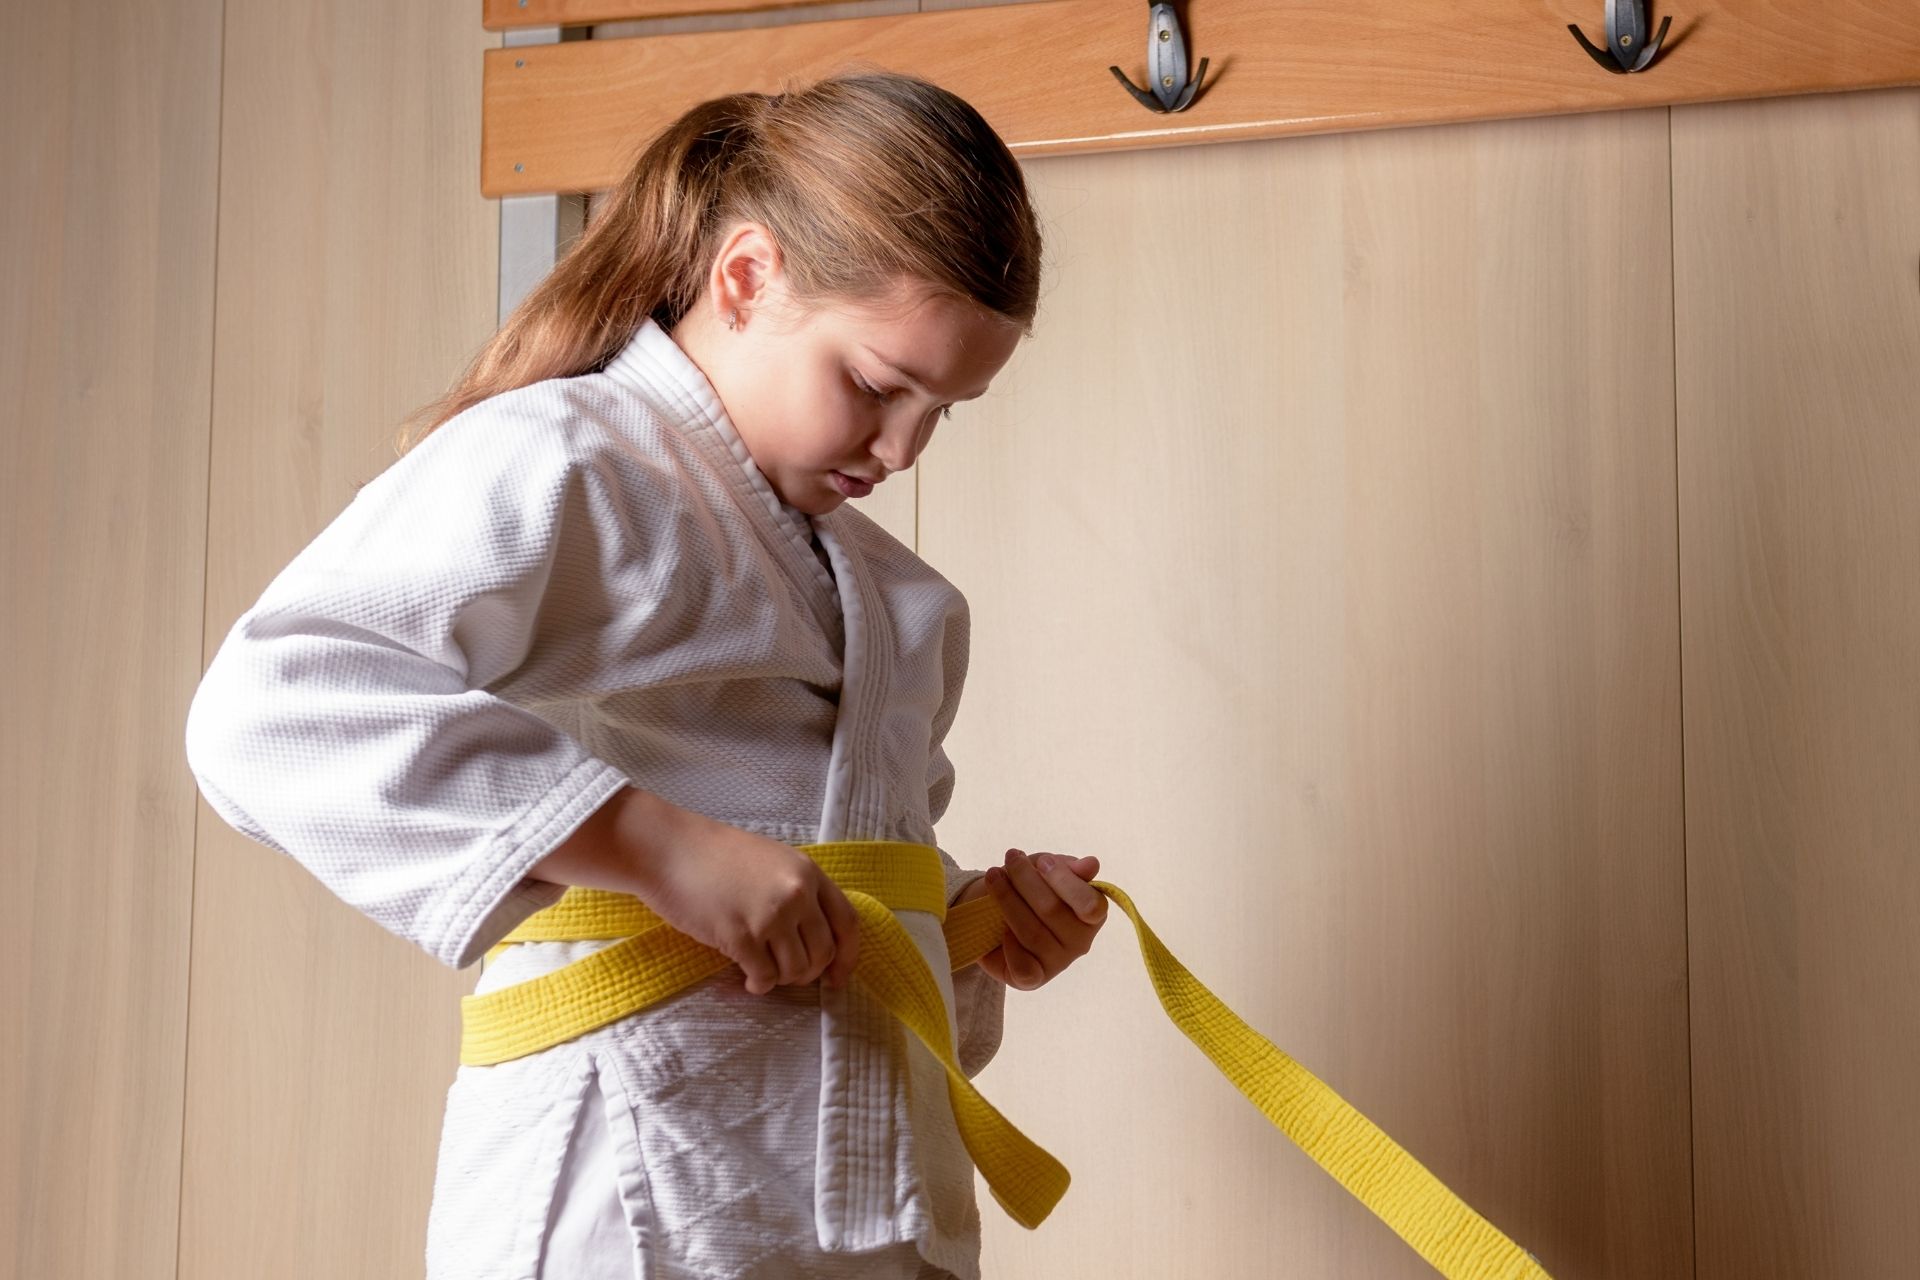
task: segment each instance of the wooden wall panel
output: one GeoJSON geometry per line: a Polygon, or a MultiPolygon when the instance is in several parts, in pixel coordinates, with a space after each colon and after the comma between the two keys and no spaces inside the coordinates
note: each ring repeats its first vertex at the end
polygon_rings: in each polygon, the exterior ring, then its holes
{"type": "Polygon", "coordinates": [[[187,1021],[196,789],[181,760],[180,725],[200,672],[204,513],[212,345],[221,5],[215,0],[175,4],[158,30],[146,5],[97,0],[89,3],[6,7],[8,37],[0,51],[0,111],[11,143],[0,203],[0,636],[12,686],[0,718],[0,814],[4,815],[5,890],[0,910],[0,1277],[173,1277],[187,1021]]]}
{"type": "MultiPolygon", "coordinates": [[[[468,6],[393,6],[362,0],[337,6],[227,6],[216,349],[205,658],[273,575],[350,500],[354,487],[393,462],[392,438],[402,416],[443,389],[495,327],[499,207],[473,189],[480,52],[493,44],[468,6]]],[[[302,867],[241,836],[209,811],[203,814],[195,901],[191,1040],[180,1276],[358,1277],[419,1275],[444,1096],[457,1058],[459,995],[471,991],[478,970],[455,972],[343,904],[302,867]]]]}
{"type": "Polygon", "coordinates": [[[1905,90],[1676,110],[1673,125],[1680,506],[1699,1280],[1912,1275],[1920,1257],[1920,1109],[1912,1096],[1920,1043],[1920,427],[1920,92],[1905,90]]]}
{"type": "MultiPolygon", "coordinates": [[[[1011,847],[1098,855],[1165,943],[1226,1001],[1375,1121],[1563,1280],[1687,1276],[1692,1269],[1666,111],[1654,110],[1030,161],[1052,254],[1038,330],[979,404],[958,409],[921,461],[921,551],[971,597],[973,670],[951,741],[959,784],[941,843],[975,866],[1011,847]]],[[[1115,909],[1094,952],[1049,987],[1010,994],[1005,1043],[981,1083],[999,1107],[1068,1164],[1075,1182],[1048,1224],[1029,1234],[982,1195],[989,1276],[1275,1275],[1429,1277],[1427,1264],[1261,1117],[1168,1022],[1152,994],[1129,922],[1115,909]]]]}

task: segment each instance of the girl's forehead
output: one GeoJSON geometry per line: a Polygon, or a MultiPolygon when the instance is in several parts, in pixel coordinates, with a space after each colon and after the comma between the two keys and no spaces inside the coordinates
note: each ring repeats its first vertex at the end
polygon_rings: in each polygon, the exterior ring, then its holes
{"type": "Polygon", "coordinates": [[[930,345],[957,353],[962,349],[997,346],[989,337],[1017,337],[1018,326],[970,302],[963,302],[944,292],[921,288],[916,294],[880,300],[839,300],[821,309],[834,331],[875,345],[883,357],[906,356],[930,345]]]}

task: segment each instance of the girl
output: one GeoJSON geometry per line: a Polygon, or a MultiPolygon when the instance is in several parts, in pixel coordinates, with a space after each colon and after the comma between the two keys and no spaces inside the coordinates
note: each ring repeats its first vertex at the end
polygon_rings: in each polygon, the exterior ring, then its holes
{"type": "MultiPolygon", "coordinates": [[[[573,884],[636,895],[674,926],[738,962],[676,996],[546,1050],[487,1066],[460,1065],[448,1094],[426,1245],[429,1277],[978,1277],[980,1216],[940,1063],[849,975],[859,952],[857,920],[842,890],[794,845],[851,838],[931,843],[955,782],[942,742],[954,718],[967,663],[969,611],[960,591],[847,501],[911,466],[952,404],[984,393],[1035,315],[1042,245],[1019,168],[1001,141],[966,102],[912,77],[866,73],[781,95],[737,94],[698,105],[650,143],[577,244],[499,330],[454,389],[417,415],[426,430],[291,561],[233,626],[202,678],[185,723],[188,763],[213,810],[247,836],[297,859],[344,901],[451,966],[464,969],[573,884]]],[[[972,1077],[998,1049],[1005,987],[1038,987],[1088,949],[1105,913],[1095,859],[1034,859],[1010,849],[1004,874],[962,868],[942,850],[948,904],[995,894],[1009,930],[980,964],[952,976],[937,915],[898,912],[940,986],[962,1069],[972,1077]]],[[[531,980],[613,941],[513,942],[480,974],[476,994],[531,980]]]]}

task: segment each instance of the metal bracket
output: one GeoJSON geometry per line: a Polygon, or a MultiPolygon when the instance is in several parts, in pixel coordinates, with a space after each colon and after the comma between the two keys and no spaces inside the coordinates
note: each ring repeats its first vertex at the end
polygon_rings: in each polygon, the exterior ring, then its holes
{"type": "MultiPolygon", "coordinates": [[[[500,200],[497,323],[503,323],[518,304],[552,269],[558,258],[584,228],[588,197],[583,193],[557,193],[538,195],[504,197],[500,200]]],[[[510,30],[504,33],[504,46],[540,45],[587,38],[589,29],[552,26],[510,30]]]]}
{"type": "Polygon", "coordinates": [[[1149,91],[1134,86],[1118,66],[1110,66],[1111,73],[1142,105],[1157,113],[1169,113],[1184,110],[1199,93],[1209,60],[1202,57],[1192,83],[1187,82],[1188,55],[1178,16],[1170,0],[1149,0],[1150,16],[1147,57],[1149,91]]]}
{"type": "Polygon", "coordinates": [[[1646,68],[1655,56],[1671,22],[1671,14],[1664,18],[1658,32],[1648,44],[1647,35],[1646,0],[1605,0],[1605,20],[1607,35],[1607,50],[1596,48],[1575,24],[1568,24],[1568,28],[1582,47],[1605,70],[1615,73],[1637,72],[1646,68]]]}

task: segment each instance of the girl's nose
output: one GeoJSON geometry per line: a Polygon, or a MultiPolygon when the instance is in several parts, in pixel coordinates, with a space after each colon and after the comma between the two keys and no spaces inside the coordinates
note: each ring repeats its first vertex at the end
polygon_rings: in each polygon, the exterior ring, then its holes
{"type": "Polygon", "coordinates": [[[890,424],[872,446],[872,453],[890,473],[902,472],[912,465],[923,439],[918,431],[910,427],[904,428],[897,424],[890,424]]]}

